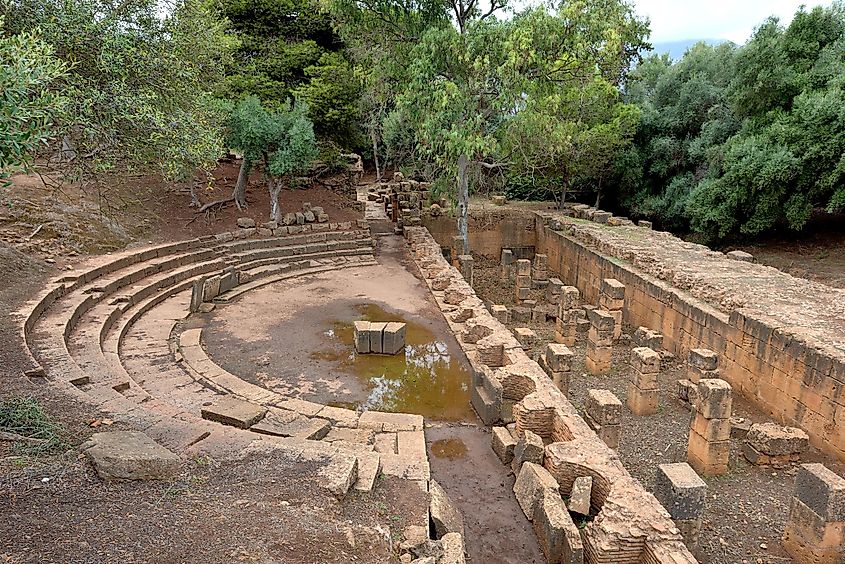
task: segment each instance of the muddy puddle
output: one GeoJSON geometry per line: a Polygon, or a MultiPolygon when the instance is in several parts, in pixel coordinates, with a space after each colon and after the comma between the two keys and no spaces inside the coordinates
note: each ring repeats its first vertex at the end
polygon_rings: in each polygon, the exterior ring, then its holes
{"type": "Polygon", "coordinates": [[[417,413],[429,419],[448,421],[470,420],[474,415],[471,409],[469,391],[470,375],[460,359],[454,357],[447,343],[441,339],[427,326],[372,304],[355,306],[360,320],[373,321],[399,321],[407,324],[405,352],[395,355],[358,354],[353,348],[353,325],[351,321],[340,321],[333,323],[332,328],[323,333],[328,347],[310,354],[312,359],[336,363],[339,369],[355,376],[368,391],[366,399],[355,406],[359,409],[417,413]]]}

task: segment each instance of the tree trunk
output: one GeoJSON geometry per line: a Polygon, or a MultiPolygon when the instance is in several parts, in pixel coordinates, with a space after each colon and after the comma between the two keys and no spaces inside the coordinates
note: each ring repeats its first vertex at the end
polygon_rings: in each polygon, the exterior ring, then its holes
{"type": "Polygon", "coordinates": [[[371,136],[373,147],[373,151],[374,163],[376,170],[376,182],[380,182],[382,178],[378,155],[378,147],[377,134],[374,128],[371,132],[371,136]]]}
{"type": "Polygon", "coordinates": [[[279,197],[282,187],[282,181],[274,182],[272,178],[268,178],[268,188],[270,195],[270,221],[280,222],[282,218],[281,213],[281,208],[279,204],[279,197]]]}
{"type": "Polygon", "coordinates": [[[457,224],[458,230],[458,234],[463,240],[463,249],[464,253],[469,253],[468,226],[468,217],[469,197],[468,180],[467,175],[469,160],[465,154],[458,157],[458,220],[457,224]]]}
{"type": "Polygon", "coordinates": [[[595,206],[596,209],[599,209],[600,201],[602,193],[602,181],[600,177],[599,181],[595,206]]]}
{"type": "Polygon", "coordinates": [[[566,199],[568,188],[568,184],[569,183],[565,182],[563,184],[563,188],[561,192],[560,200],[558,209],[561,211],[563,210],[566,199]]]}
{"type": "Polygon", "coordinates": [[[233,193],[233,199],[239,210],[243,211],[247,207],[245,195],[251,164],[245,156],[241,163],[237,180],[233,193]]]}

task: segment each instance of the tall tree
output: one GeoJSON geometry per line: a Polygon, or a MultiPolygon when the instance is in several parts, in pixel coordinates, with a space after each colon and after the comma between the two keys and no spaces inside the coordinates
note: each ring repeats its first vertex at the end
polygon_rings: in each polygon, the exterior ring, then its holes
{"type": "Polygon", "coordinates": [[[317,147],[312,123],[308,117],[308,107],[304,104],[294,104],[288,103],[275,110],[267,110],[256,96],[249,96],[237,104],[233,110],[229,122],[229,145],[244,153],[244,159],[252,163],[261,163],[270,198],[270,220],[280,221],[282,217],[279,195],[286,184],[290,182],[291,177],[308,171],[317,155],[317,147]]]}

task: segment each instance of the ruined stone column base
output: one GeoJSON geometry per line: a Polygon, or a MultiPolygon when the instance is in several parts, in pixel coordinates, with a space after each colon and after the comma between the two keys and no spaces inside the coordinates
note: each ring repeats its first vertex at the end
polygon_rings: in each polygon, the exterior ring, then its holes
{"type": "Polygon", "coordinates": [[[627,392],[627,405],[631,412],[638,416],[651,415],[657,412],[659,397],[659,389],[643,390],[637,387],[634,383],[630,383],[627,392]]]}
{"type": "Polygon", "coordinates": [[[790,516],[786,526],[782,542],[784,548],[798,564],[808,563],[819,564],[840,564],[845,561],[845,522],[826,522],[813,511],[798,499],[793,498],[791,503],[790,516]]]}

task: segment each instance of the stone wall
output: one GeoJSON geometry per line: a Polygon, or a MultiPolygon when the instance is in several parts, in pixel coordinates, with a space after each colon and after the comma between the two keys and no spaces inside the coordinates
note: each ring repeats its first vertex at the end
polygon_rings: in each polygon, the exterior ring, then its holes
{"type": "Polygon", "coordinates": [[[624,321],[634,327],[644,326],[664,334],[664,347],[684,359],[691,348],[709,348],[719,354],[721,374],[737,391],[779,422],[804,428],[815,446],[845,461],[845,314],[845,291],[792,277],[769,267],[730,259],[724,254],[643,227],[601,225],[554,214],[536,214],[537,251],[549,256],[549,269],[567,284],[577,286],[587,302],[597,303],[602,278],[615,278],[626,286],[624,321]]]}
{"type": "MultiPolygon", "coordinates": [[[[514,432],[517,439],[535,434],[544,440],[542,465],[558,484],[561,493],[569,493],[576,478],[587,475],[594,479],[590,503],[594,517],[580,529],[585,562],[622,564],[655,563],[691,564],[697,562],[684,545],[668,513],[650,493],[625,470],[615,452],[602,442],[578,414],[575,408],[536,362],[530,359],[508,329],[493,317],[457,269],[446,262],[437,243],[425,228],[405,228],[412,255],[472,368],[472,404],[487,425],[515,423],[514,432]]],[[[550,539],[540,536],[541,546],[550,539]]]]}
{"type": "MultiPolygon", "coordinates": [[[[473,253],[498,261],[500,257],[502,248],[533,248],[536,244],[535,221],[533,213],[513,210],[501,210],[493,209],[486,211],[473,209],[469,218],[469,242],[473,253]]],[[[451,238],[456,234],[455,217],[445,216],[434,217],[424,216],[423,224],[441,247],[451,247],[451,238]]],[[[534,253],[523,254],[519,258],[530,258],[534,253]]]]}

